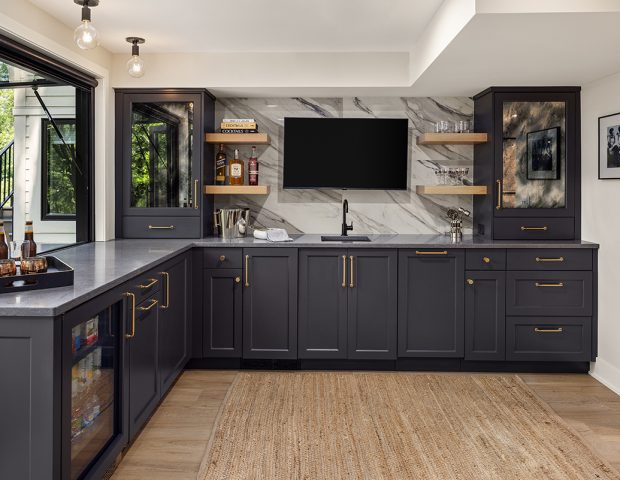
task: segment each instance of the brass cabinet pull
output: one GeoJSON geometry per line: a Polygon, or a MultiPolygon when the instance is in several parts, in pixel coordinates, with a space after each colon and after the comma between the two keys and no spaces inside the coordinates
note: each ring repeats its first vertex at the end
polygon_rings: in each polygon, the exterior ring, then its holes
{"type": "Polygon", "coordinates": [[[350,261],[350,282],[349,286],[350,288],[354,288],[354,257],[352,256],[349,257],[350,261]]]}
{"type": "Polygon", "coordinates": [[[564,262],[564,257],[552,258],[550,258],[536,257],[536,262],[564,262]]]}
{"type": "Polygon", "coordinates": [[[468,285],[472,285],[474,284],[474,280],[472,279],[467,279],[467,283],[468,285]]]}
{"type": "Polygon", "coordinates": [[[148,306],[144,307],[138,307],[137,309],[141,311],[148,311],[150,310],[158,304],[158,302],[156,299],[152,299],[150,304],[148,306]]]}
{"type": "Polygon", "coordinates": [[[157,279],[149,279],[149,283],[145,285],[140,284],[139,286],[138,284],[138,288],[142,289],[146,289],[150,288],[155,285],[158,281],[157,279]]]}
{"type": "Polygon", "coordinates": [[[166,280],[166,304],[160,306],[161,309],[165,309],[169,308],[170,304],[170,286],[169,273],[167,272],[159,272],[166,280]]]}
{"type": "Polygon", "coordinates": [[[250,286],[249,281],[249,255],[246,255],[245,258],[245,287],[249,287],[250,286]]]}
{"type": "Polygon", "coordinates": [[[420,251],[416,250],[416,255],[447,255],[448,253],[448,251],[447,250],[441,251],[420,251]]]}
{"type": "Polygon", "coordinates": [[[341,283],[342,288],[346,288],[346,255],[343,255],[342,258],[342,285],[341,283]]]}
{"type": "Polygon", "coordinates": [[[235,282],[236,283],[240,283],[241,279],[238,275],[237,278],[236,276],[234,280],[235,282]]]}
{"type": "Polygon", "coordinates": [[[136,303],[136,299],[135,294],[130,292],[128,292],[124,293],[125,296],[131,298],[132,302],[132,312],[131,333],[129,334],[125,334],[125,338],[129,339],[133,338],[135,335],[135,317],[136,303]]]}
{"type": "Polygon", "coordinates": [[[484,263],[488,263],[487,264],[491,262],[491,259],[490,258],[485,256],[486,257],[482,257],[484,258],[482,259],[484,263]]]}
{"type": "Polygon", "coordinates": [[[535,332],[540,333],[561,333],[563,332],[563,328],[552,328],[554,329],[542,328],[536,327],[534,330],[535,332]]]}
{"type": "Polygon", "coordinates": [[[219,261],[222,262],[224,262],[226,259],[225,255],[220,255],[219,257],[219,261]]]}
{"type": "Polygon", "coordinates": [[[548,229],[548,227],[547,226],[537,227],[533,227],[521,226],[521,231],[547,231],[548,229]]]}
{"type": "Polygon", "coordinates": [[[175,226],[174,225],[162,226],[148,225],[148,229],[151,230],[174,230],[175,228],[175,226]]]}
{"type": "Polygon", "coordinates": [[[497,200],[496,209],[499,210],[502,208],[502,183],[500,179],[496,179],[497,187],[497,200]]]}
{"type": "Polygon", "coordinates": [[[199,181],[200,180],[196,179],[194,181],[194,209],[198,209],[199,207],[198,188],[199,181]]]}
{"type": "Polygon", "coordinates": [[[564,283],[560,282],[556,283],[542,283],[536,282],[535,285],[537,287],[564,287],[564,283]]]}

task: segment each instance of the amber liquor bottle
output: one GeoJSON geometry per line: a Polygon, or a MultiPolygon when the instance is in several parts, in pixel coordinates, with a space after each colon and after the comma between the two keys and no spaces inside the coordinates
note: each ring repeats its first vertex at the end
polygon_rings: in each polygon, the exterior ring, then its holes
{"type": "Polygon", "coordinates": [[[33,224],[32,220],[27,220],[25,226],[24,242],[22,244],[22,258],[36,257],[37,252],[37,246],[34,240],[33,231],[33,224]]]}
{"type": "Polygon", "coordinates": [[[220,144],[219,150],[216,156],[216,170],[215,185],[226,185],[227,163],[227,158],[226,154],[224,150],[224,144],[220,144]]]}
{"type": "Polygon", "coordinates": [[[234,154],[234,158],[230,161],[229,170],[229,185],[244,185],[244,162],[239,157],[239,151],[235,148],[234,154]]]}
{"type": "Polygon", "coordinates": [[[1,220],[0,223],[0,259],[8,259],[9,255],[9,250],[8,245],[6,241],[5,234],[4,224],[1,220]]]}
{"type": "Polygon", "coordinates": [[[248,161],[248,185],[258,185],[258,161],[256,152],[256,148],[254,145],[252,148],[252,153],[248,161]]]}

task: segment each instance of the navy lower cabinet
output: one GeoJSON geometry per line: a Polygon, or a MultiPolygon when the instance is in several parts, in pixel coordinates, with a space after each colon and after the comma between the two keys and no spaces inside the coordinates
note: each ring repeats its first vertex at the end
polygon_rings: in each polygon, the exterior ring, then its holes
{"type": "Polygon", "coordinates": [[[243,287],[241,281],[242,269],[223,268],[221,269],[205,269],[203,273],[203,357],[208,358],[227,357],[240,358],[242,354],[242,291],[243,287]]]}
{"type": "Polygon", "coordinates": [[[464,354],[464,292],[465,286],[464,251],[456,249],[427,249],[411,250],[399,250],[398,291],[398,357],[449,357],[462,358],[464,354]]]}
{"type": "Polygon", "coordinates": [[[297,248],[250,248],[243,250],[243,358],[252,359],[297,359],[297,288],[298,280],[297,269],[298,259],[297,248]]]}
{"type": "Polygon", "coordinates": [[[160,380],[160,390],[162,394],[166,392],[180,373],[188,360],[190,355],[190,341],[189,312],[191,301],[189,282],[190,275],[189,254],[184,254],[160,266],[158,271],[162,284],[161,301],[159,305],[158,320],[158,338],[159,342],[158,355],[158,364],[160,380]]]}
{"type": "Polygon", "coordinates": [[[499,361],[505,360],[505,297],[506,271],[466,271],[465,305],[465,360],[476,360],[499,361]]]}
{"type": "Polygon", "coordinates": [[[314,249],[299,251],[299,316],[298,320],[299,334],[299,359],[347,359],[347,335],[349,280],[347,275],[349,260],[346,249],[314,249]]]}

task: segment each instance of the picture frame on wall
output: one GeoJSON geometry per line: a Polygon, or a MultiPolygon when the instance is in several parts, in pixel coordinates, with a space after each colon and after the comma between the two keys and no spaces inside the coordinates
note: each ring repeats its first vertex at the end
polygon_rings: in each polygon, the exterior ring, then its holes
{"type": "Polygon", "coordinates": [[[527,180],[556,180],[560,178],[560,127],[554,127],[546,129],[527,133],[527,180]]]}
{"type": "Polygon", "coordinates": [[[616,113],[610,115],[599,117],[598,121],[599,127],[599,179],[620,179],[620,113],[616,113]]]}

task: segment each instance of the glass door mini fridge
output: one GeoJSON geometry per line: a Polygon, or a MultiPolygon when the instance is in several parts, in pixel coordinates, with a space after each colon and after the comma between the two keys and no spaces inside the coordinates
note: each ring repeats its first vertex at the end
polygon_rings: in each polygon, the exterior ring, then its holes
{"type": "Polygon", "coordinates": [[[122,294],[114,293],[98,297],[94,300],[64,315],[62,321],[62,420],[62,479],[79,480],[90,477],[95,466],[102,457],[116,453],[125,442],[126,436],[122,418],[122,380],[123,313],[124,303],[122,294]]]}

